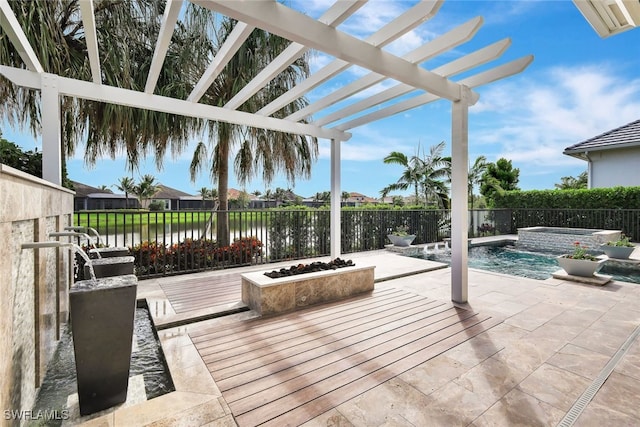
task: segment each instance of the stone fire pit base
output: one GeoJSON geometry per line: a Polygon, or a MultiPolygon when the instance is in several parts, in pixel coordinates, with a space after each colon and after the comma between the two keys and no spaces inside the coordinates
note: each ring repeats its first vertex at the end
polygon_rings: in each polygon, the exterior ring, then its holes
{"type": "Polygon", "coordinates": [[[374,266],[362,267],[354,266],[333,270],[328,270],[274,279],[265,276],[263,272],[254,272],[242,274],[242,301],[260,315],[267,315],[292,311],[319,303],[340,300],[361,293],[374,290],[374,266]]]}

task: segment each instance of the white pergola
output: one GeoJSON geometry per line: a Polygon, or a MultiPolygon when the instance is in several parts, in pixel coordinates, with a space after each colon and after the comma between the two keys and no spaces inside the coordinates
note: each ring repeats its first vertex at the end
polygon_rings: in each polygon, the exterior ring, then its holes
{"type": "Polygon", "coordinates": [[[181,0],[168,0],[144,92],[104,85],[101,80],[101,69],[92,0],[80,0],[93,81],[81,81],[46,73],[19,25],[7,0],[0,0],[0,23],[23,60],[27,69],[0,66],[0,73],[17,85],[42,91],[43,178],[57,184],[61,183],[60,99],[62,95],[175,114],[317,137],[331,140],[331,258],[340,256],[341,144],[351,137],[350,131],[356,127],[442,99],[452,102],[451,132],[452,156],[451,210],[452,258],[451,299],[461,303],[467,302],[468,152],[468,110],[480,97],[473,89],[523,71],[534,60],[531,55],[507,62],[457,81],[450,78],[499,58],[511,44],[509,39],[502,40],[430,70],[421,66],[422,62],[451,51],[472,38],[484,22],[481,17],[470,20],[401,57],[392,54],[382,48],[434,16],[445,0],[420,1],[365,39],[359,39],[335,28],[365,4],[367,0],[342,0],[335,3],[317,21],[274,0],[191,0],[194,4],[239,21],[187,99],[174,99],[153,94],[182,5],[181,0]],[[291,45],[221,108],[199,103],[199,99],[256,27],[291,40],[291,45]],[[296,59],[310,48],[334,57],[333,61],[259,111],[250,114],[236,109],[296,59]],[[272,118],[272,114],[353,65],[369,70],[367,75],[344,86],[285,119],[272,118]],[[393,79],[400,83],[363,100],[357,94],[386,79],[393,79]],[[351,101],[348,106],[306,123],[301,122],[343,100],[351,101]],[[397,99],[413,92],[414,97],[397,99]],[[335,127],[329,124],[346,119],[335,127]],[[384,103],[390,106],[374,108],[384,103]]]}

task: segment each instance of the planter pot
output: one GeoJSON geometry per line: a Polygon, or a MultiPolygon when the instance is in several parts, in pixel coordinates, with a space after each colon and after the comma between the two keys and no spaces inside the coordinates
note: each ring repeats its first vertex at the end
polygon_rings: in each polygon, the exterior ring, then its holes
{"type": "Polygon", "coordinates": [[[601,245],[600,249],[610,258],[621,259],[628,259],[631,254],[635,249],[635,247],[615,246],[601,245]]]}
{"type": "Polygon", "coordinates": [[[568,275],[587,277],[592,277],[602,266],[606,260],[606,258],[595,261],[580,259],[565,258],[564,256],[559,256],[557,259],[559,265],[568,275]]]}
{"type": "Polygon", "coordinates": [[[412,243],[416,236],[415,235],[399,236],[390,234],[386,236],[388,237],[388,238],[394,246],[398,246],[405,247],[409,246],[412,243]]]}

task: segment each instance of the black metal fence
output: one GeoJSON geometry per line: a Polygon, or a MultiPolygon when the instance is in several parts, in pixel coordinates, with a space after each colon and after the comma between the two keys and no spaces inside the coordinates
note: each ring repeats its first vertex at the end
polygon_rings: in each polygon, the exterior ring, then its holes
{"type": "MultiPolygon", "coordinates": [[[[307,210],[284,210],[255,210],[222,212],[228,216],[230,244],[226,246],[218,245],[216,231],[221,212],[189,211],[170,211],[152,212],[130,211],[81,211],[74,214],[74,225],[95,228],[102,237],[102,244],[109,246],[128,246],[136,259],[136,273],[140,277],[174,274],[252,264],[330,255],[330,213],[327,209],[307,210]]],[[[621,230],[634,241],[640,241],[640,210],[616,210],[501,209],[497,210],[474,210],[470,212],[469,237],[492,235],[516,234],[518,228],[536,226],[612,229],[621,230]]],[[[342,210],[341,215],[341,252],[348,253],[380,249],[389,243],[386,236],[399,227],[406,227],[410,233],[416,235],[415,244],[436,242],[450,236],[450,212],[445,210],[342,210]]]]}

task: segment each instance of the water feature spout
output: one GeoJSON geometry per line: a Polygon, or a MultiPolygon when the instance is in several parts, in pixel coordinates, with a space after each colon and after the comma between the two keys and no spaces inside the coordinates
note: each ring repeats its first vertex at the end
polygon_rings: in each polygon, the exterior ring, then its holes
{"type": "Polygon", "coordinates": [[[93,245],[94,243],[93,238],[86,233],[82,232],[67,231],[64,231],[60,232],[52,232],[48,234],[48,237],[82,237],[87,239],[89,243],[89,244],[93,245]]]}
{"type": "Polygon", "coordinates": [[[90,276],[93,281],[96,281],[96,278],[92,263],[92,261],[86,253],[80,246],[75,243],[70,242],[50,241],[43,241],[41,242],[28,242],[22,243],[21,247],[24,251],[24,249],[34,249],[47,248],[64,247],[69,248],[70,251],[79,255],[84,259],[88,267],[90,276]]]}
{"type": "Polygon", "coordinates": [[[64,227],[64,230],[68,231],[72,231],[80,233],[84,233],[88,235],[94,235],[96,239],[98,245],[101,245],[103,243],[100,235],[97,230],[91,227],[79,226],[71,226],[69,227],[64,227]]]}

